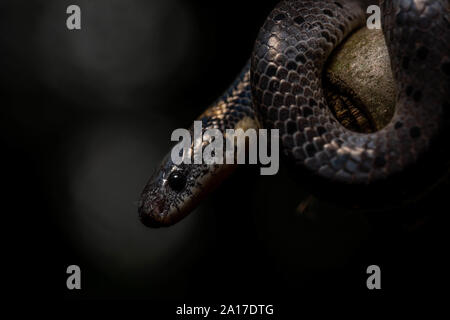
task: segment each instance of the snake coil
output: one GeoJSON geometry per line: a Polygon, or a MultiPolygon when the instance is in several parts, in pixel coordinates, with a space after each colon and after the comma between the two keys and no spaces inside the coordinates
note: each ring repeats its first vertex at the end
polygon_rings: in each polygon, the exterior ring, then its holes
{"type": "MultiPolygon", "coordinates": [[[[337,121],[328,107],[322,87],[322,72],[326,61],[333,50],[352,32],[366,23],[365,1],[351,0],[293,0],[280,2],[266,20],[257,38],[251,60],[225,94],[214,103],[201,117],[205,128],[217,128],[223,131],[229,128],[236,128],[244,120],[257,126],[279,129],[283,154],[300,166],[326,179],[347,183],[361,183],[366,184],[383,179],[403,170],[418,159],[428,148],[430,143],[442,126],[443,108],[449,108],[450,76],[450,5],[448,0],[385,0],[380,2],[383,31],[388,49],[397,90],[395,114],[389,124],[377,132],[365,134],[351,131],[337,121]]],[[[142,221],[148,226],[165,226],[177,222],[191,211],[212,186],[225,176],[226,165],[175,165],[168,156],[143,190],[139,211],[142,221]]]]}

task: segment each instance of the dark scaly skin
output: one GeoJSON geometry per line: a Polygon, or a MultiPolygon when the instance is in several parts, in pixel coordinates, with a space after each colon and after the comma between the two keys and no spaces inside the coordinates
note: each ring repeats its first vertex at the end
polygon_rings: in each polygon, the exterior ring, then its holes
{"type": "MultiPolygon", "coordinates": [[[[424,153],[440,128],[443,109],[449,105],[450,25],[450,6],[448,0],[399,0],[381,1],[383,31],[390,56],[392,69],[397,86],[397,102],[394,117],[386,127],[379,131],[368,134],[356,133],[347,129],[336,120],[327,106],[322,87],[321,77],[325,62],[332,51],[350,33],[366,23],[365,1],[350,0],[326,1],[298,1],[282,1],[268,17],[257,38],[251,61],[251,72],[247,66],[225,95],[206,111],[202,118],[205,125],[223,130],[237,127],[243,118],[253,119],[253,127],[278,128],[280,132],[283,153],[298,165],[325,179],[349,183],[369,183],[386,178],[405,169],[424,153]]],[[[177,222],[193,208],[192,198],[202,198],[209,188],[206,184],[193,190],[189,185],[181,192],[174,192],[163,179],[172,171],[179,170],[169,160],[165,161],[159,171],[147,185],[142,195],[139,212],[144,223],[151,226],[165,226],[177,222]]],[[[202,173],[194,176],[200,181],[211,182],[220,168],[216,166],[202,166],[202,173]]],[[[192,172],[199,172],[195,165],[182,168],[188,177],[193,177],[192,172]]]]}
{"type": "Polygon", "coordinates": [[[398,92],[395,115],[389,124],[377,133],[365,134],[352,132],[337,122],[327,106],[321,84],[321,75],[326,60],[335,46],[352,31],[365,23],[364,10],[357,1],[323,1],[285,1],[279,4],[266,21],[257,39],[252,64],[252,84],[255,107],[262,118],[266,127],[279,129],[285,154],[300,165],[323,177],[348,183],[366,183],[383,178],[402,170],[417,159],[427,148],[432,137],[436,135],[442,115],[442,106],[448,98],[448,78],[442,69],[448,58],[450,46],[448,25],[449,13],[448,1],[421,1],[423,8],[417,8],[412,1],[384,1],[382,7],[384,32],[391,59],[398,92]]]}

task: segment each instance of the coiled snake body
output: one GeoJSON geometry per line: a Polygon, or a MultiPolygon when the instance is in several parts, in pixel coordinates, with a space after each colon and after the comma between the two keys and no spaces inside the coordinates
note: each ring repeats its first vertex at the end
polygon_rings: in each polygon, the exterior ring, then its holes
{"type": "MultiPolygon", "coordinates": [[[[369,183],[386,178],[415,162],[419,156],[426,151],[432,139],[440,129],[443,110],[449,105],[450,41],[450,6],[448,0],[381,0],[382,22],[383,30],[391,61],[391,65],[397,88],[396,111],[389,124],[377,132],[366,134],[352,132],[337,121],[327,106],[322,87],[321,76],[326,61],[331,52],[350,33],[366,23],[364,1],[352,0],[325,1],[292,0],[279,3],[269,16],[259,33],[251,60],[227,92],[212,105],[201,117],[204,129],[217,128],[223,131],[228,128],[262,127],[279,129],[283,154],[300,166],[326,179],[347,183],[369,183]]],[[[168,156],[143,190],[139,210],[141,219],[147,226],[166,226],[177,222],[192,210],[209,189],[228,173],[229,165],[175,165],[168,156]]]]}

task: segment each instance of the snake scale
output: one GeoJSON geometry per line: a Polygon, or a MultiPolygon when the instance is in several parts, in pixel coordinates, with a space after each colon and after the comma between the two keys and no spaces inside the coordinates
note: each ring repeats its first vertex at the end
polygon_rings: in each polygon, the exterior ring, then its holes
{"type": "MultiPolygon", "coordinates": [[[[322,71],[331,52],[353,31],[365,25],[367,4],[363,1],[351,0],[293,0],[280,2],[266,20],[257,37],[251,60],[226,92],[200,116],[204,128],[217,128],[223,131],[228,128],[279,128],[282,154],[297,165],[325,179],[350,184],[366,184],[385,179],[415,163],[420,155],[426,152],[432,140],[442,127],[443,110],[449,108],[450,46],[450,5],[448,0],[380,0],[383,32],[388,49],[397,90],[395,114],[388,125],[374,133],[359,133],[351,131],[337,121],[328,107],[322,86],[322,71]]],[[[142,222],[149,227],[169,226],[177,222],[189,213],[213,186],[219,183],[232,169],[230,165],[183,164],[175,165],[168,154],[145,187],[139,205],[139,214],[142,222]]]]}

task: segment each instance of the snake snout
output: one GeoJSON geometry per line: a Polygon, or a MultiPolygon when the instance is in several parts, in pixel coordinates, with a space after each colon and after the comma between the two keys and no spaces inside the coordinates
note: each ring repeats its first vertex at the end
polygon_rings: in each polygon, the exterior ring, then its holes
{"type": "Polygon", "coordinates": [[[142,202],[138,210],[140,219],[143,224],[148,227],[153,228],[157,228],[162,227],[167,224],[163,222],[165,218],[167,213],[165,209],[165,201],[162,197],[158,197],[153,199],[142,202]]]}

